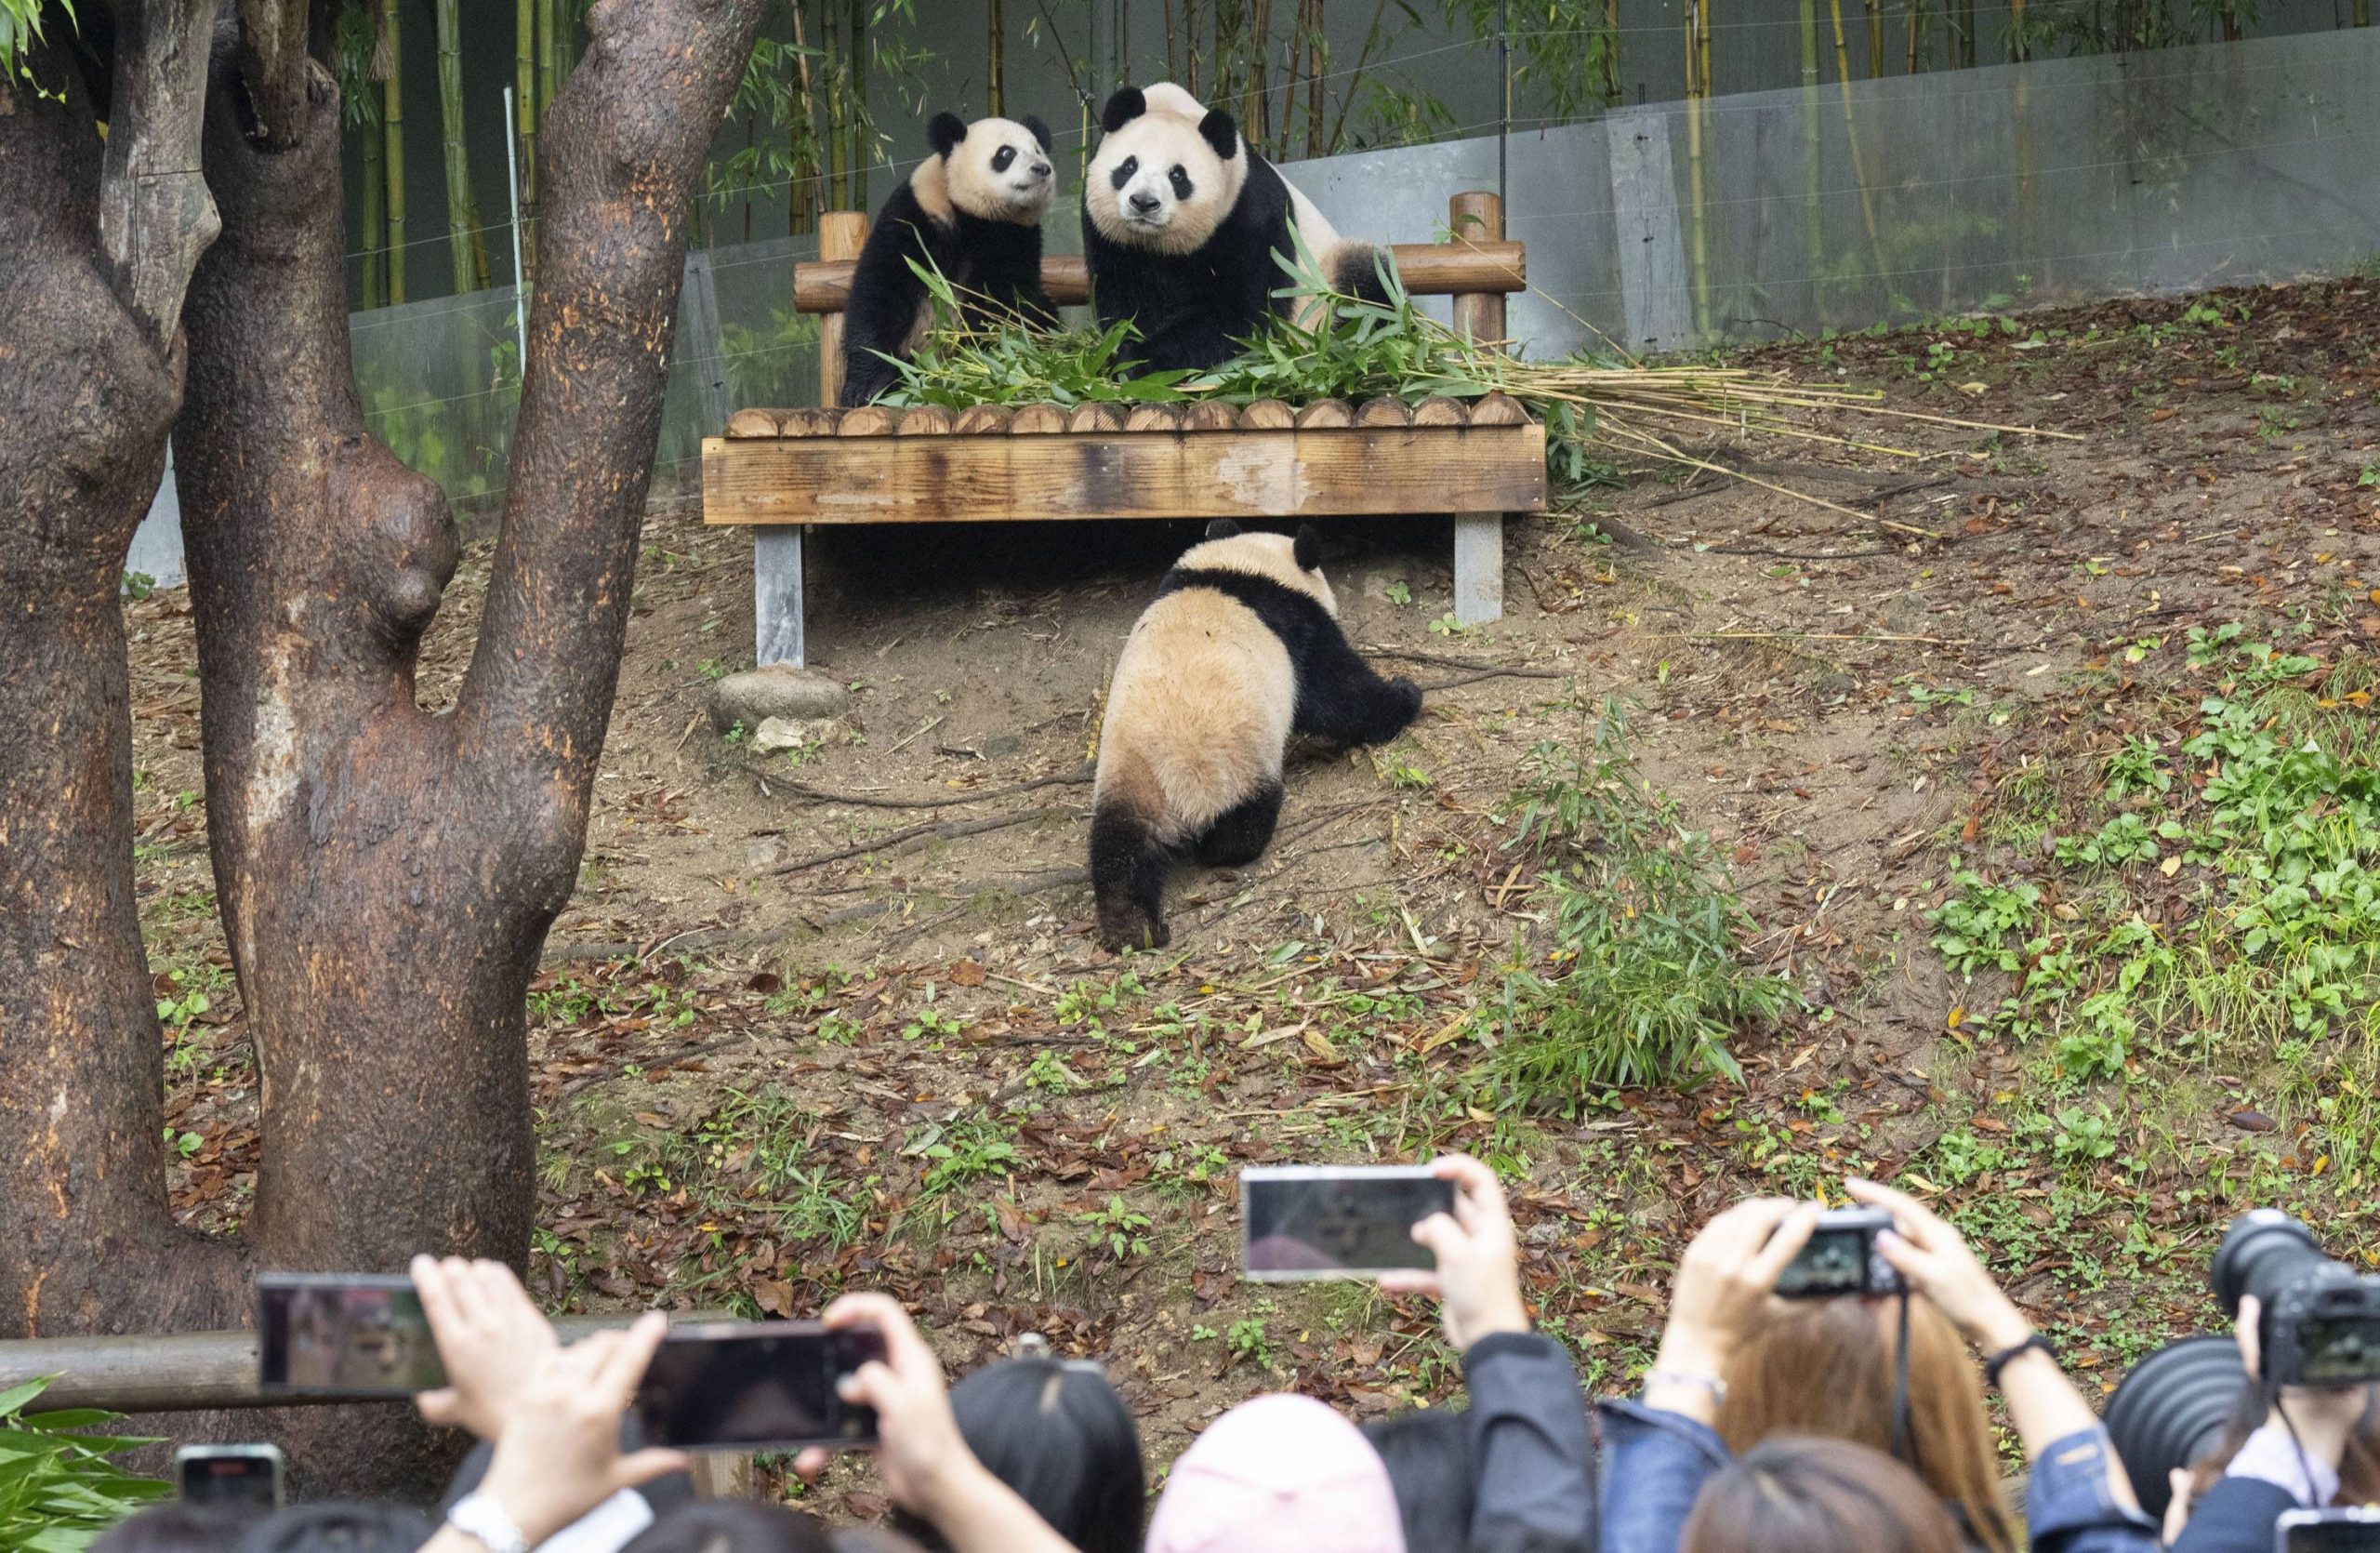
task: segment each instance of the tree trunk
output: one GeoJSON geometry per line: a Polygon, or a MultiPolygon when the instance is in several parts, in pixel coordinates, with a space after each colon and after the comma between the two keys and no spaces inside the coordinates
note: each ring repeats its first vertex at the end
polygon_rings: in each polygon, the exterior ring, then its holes
{"type": "Polygon", "coordinates": [[[178,1232],[165,1201],[160,1035],[133,893],[128,671],[119,595],[126,551],[162,475],[165,440],[180,400],[184,356],[178,325],[191,268],[218,228],[214,207],[194,167],[214,0],[160,0],[119,16],[106,141],[79,73],[61,48],[36,46],[21,57],[32,80],[57,96],[0,84],[0,923],[1,1126],[14,1144],[0,1159],[0,1197],[17,1206],[10,1232],[0,1240],[0,1333],[33,1335],[152,1328],[215,1317],[242,1275],[237,1252],[178,1232]]]}
{"type": "MultiPolygon", "coordinates": [[[[595,10],[598,44],[548,121],[549,233],[500,538],[474,657],[452,714],[423,713],[412,693],[416,652],[457,554],[443,498],[364,432],[347,334],[337,87],[290,31],[247,36],[202,100],[215,0],[156,0],[121,11],[107,139],[73,69],[43,48],[29,59],[61,101],[0,88],[0,314],[11,349],[0,361],[0,912],[1,1122],[18,1146],[0,1161],[0,1188],[20,1212],[0,1246],[0,1331],[34,1334],[220,1327],[244,1317],[249,1257],[272,1268],[389,1270],[424,1249],[525,1260],[534,1201],[522,1001],[547,930],[571,891],[616,679],[666,378],[689,207],[708,143],[748,53],[763,0],[606,0],[595,10]],[[263,1146],[256,1207],[240,1240],[208,1242],[176,1230],[164,1191],[160,1037],[133,898],[128,674],[117,592],[126,549],[156,487],[169,429],[176,436],[203,700],[204,760],[217,888],[258,1061],[263,1146]],[[262,114],[246,69],[299,72],[304,113],[262,114]]],[[[281,1419],[302,1469],[352,1493],[412,1481],[420,1434],[396,1406],[281,1419]]]]}

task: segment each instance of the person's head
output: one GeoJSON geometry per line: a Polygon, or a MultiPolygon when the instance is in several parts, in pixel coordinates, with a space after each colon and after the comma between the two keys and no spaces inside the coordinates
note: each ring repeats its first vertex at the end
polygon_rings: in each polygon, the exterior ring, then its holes
{"type": "Polygon", "coordinates": [[[1681,1535],[1680,1553],[1963,1553],[1967,1544],[1959,1525],[1936,1493],[1903,1464],[1871,1448],[1843,1440],[1783,1436],[1759,1444],[1705,1483],[1681,1535]]]}
{"type": "MultiPolygon", "coordinates": [[[[950,1388],[950,1402],[962,1437],[986,1470],[1012,1489],[1079,1553],[1135,1553],[1141,1545],[1146,1496],[1146,1475],[1137,1429],[1130,1410],[1094,1365],[1036,1356],[999,1361],[969,1374],[950,1388]]],[[[899,1524],[910,1535],[938,1546],[941,1540],[923,1523],[904,1516],[899,1524]]]]}
{"type": "MultiPolygon", "coordinates": [[[[2221,1477],[2248,1439],[2269,1417],[2271,1402],[2259,1384],[2243,1384],[2221,1436],[2213,1449],[2188,1466],[2192,1501],[2205,1494],[2221,1477]]],[[[2338,1506],[2380,1505],[2380,1404],[2368,1405],[2360,1424],[2349,1437],[2339,1465],[2340,1487],[2334,1502],[2338,1506]]]]}
{"type": "Polygon", "coordinates": [[[228,1553],[238,1546],[245,1534],[268,1514],[268,1506],[224,1503],[191,1504],[175,1501],[151,1506],[108,1530],[91,1543],[91,1553],[228,1553]]]}
{"type": "Polygon", "coordinates": [[[1407,1547],[1420,1549],[1462,1547],[1468,1536],[1478,1485],[1469,1430],[1461,1415],[1447,1408],[1411,1410],[1364,1425],[1361,1432],[1382,1459],[1395,1493],[1407,1547]]]}
{"type": "MultiPolygon", "coordinates": [[[[1888,1453],[1893,1450],[1899,1300],[1843,1298],[1797,1302],[1746,1340],[1729,1365],[1715,1427],[1733,1452],[1742,1454],[1767,1439],[1783,1435],[1828,1436],[1888,1453]]],[[[1955,1507],[1976,1544],[1995,1553],[2012,1553],[2022,1545],[2004,1500],[1978,1373],[1956,1330],[1930,1301],[1919,1295],[1909,1302],[1908,1400],[1912,1466],[1938,1497],[1955,1507]]]]}
{"type": "Polygon", "coordinates": [[[1395,1493],[1380,1455],[1352,1423],[1313,1398],[1273,1393],[1241,1404],[1220,1416],[1177,1460],[1147,1529],[1146,1553],[1406,1553],[1395,1493]]]}
{"type": "Polygon", "coordinates": [[[730,1499],[690,1503],[667,1511],[625,1546],[620,1553],[832,1553],[833,1545],[824,1525],[809,1514],[782,1506],[730,1499]]]}
{"type": "Polygon", "coordinates": [[[254,1526],[241,1543],[241,1553],[415,1553],[436,1531],[429,1516],[416,1507],[370,1502],[327,1501],[283,1507],[254,1526]]]}

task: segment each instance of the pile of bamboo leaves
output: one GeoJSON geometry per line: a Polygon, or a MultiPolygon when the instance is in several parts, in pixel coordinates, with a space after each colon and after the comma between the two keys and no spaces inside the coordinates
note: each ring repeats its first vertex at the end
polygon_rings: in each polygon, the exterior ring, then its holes
{"type": "MultiPolygon", "coordinates": [[[[1289,404],[1395,396],[1415,402],[1436,395],[1468,400],[1499,391],[1522,403],[1546,422],[1556,487],[1579,484],[1595,461],[1589,453],[1718,470],[1680,445],[1725,433],[1782,436],[1895,458],[1920,458],[1933,454],[1884,440],[1862,422],[1919,422],[1964,430],[2069,438],[2070,433],[1990,424],[1885,406],[1876,391],[1800,381],[1781,373],[1705,365],[1646,365],[1620,353],[1532,361],[1510,354],[1497,342],[1476,342],[1420,311],[1393,273],[1384,273],[1388,300],[1365,300],[1333,290],[1303,249],[1282,261],[1292,317],[1276,319],[1232,359],[1204,372],[1168,370],[1130,376],[1136,341],[1129,322],[1050,331],[962,321],[961,294],[946,278],[924,267],[917,271],[934,297],[938,321],[884,397],[886,404],[959,408],[983,404],[1281,400],[1289,404]]],[[[1717,471],[1763,484],[1738,471],[1717,471]]]]}

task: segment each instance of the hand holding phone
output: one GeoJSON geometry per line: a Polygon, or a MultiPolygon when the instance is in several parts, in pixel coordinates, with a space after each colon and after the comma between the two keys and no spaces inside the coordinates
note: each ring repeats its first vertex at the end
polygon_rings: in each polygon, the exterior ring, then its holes
{"type": "Polygon", "coordinates": [[[878,1423],[873,1409],[843,1399],[840,1383],[866,1363],[886,1354],[882,1332],[864,1326],[832,1330],[817,1322],[703,1323],[677,1329],[660,1345],[646,1371],[635,1402],[648,1440],[688,1450],[717,1446],[794,1448],[813,1445],[846,1448],[875,1444],[878,1423]]]}
{"type": "Polygon", "coordinates": [[[284,1458],[281,1451],[270,1443],[183,1446],[175,1453],[176,1480],[180,1502],[194,1505],[253,1505],[271,1510],[284,1503],[284,1458]]]}
{"type": "Polygon", "coordinates": [[[1455,1184],[1426,1166],[1255,1166],[1240,1173],[1244,1277],[1251,1281],[1275,1281],[1376,1278],[1394,1269],[1434,1269],[1436,1257],[1414,1239],[1414,1228],[1435,1214],[1455,1214],[1455,1184]]]}

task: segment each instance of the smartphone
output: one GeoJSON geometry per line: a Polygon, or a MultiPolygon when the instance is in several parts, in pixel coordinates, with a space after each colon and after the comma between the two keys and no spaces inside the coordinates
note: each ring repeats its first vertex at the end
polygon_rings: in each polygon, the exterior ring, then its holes
{"type": "Polygon", "coordinates": [[[1898,1274],[1875,1248],[1878,1235],[1893,1227],[1889,1210],[1861,1207],[1822,1211],[1808,1241],[1778,1276],[1775,1293],[1783,1298],[1819,1298],[1898,1293],[1902,1287],[1898,1274]]]}
{"type": "Polygon", "coordinates": [[[2380,1548],[2380,1508],[2358,1507],[2320,1510],[2296,1509],[2282,1513],[2276,1523],[2275,1553],[2373,1553],[2380,1548]]]}
{"type": "Polygon", "coordinates": [[[258,1278],[258,1329],[260,1337],[261,1387],[275,1392],[405,1396],[443,1387],[446,1379],[416,1291],[403,1275],[364,1275],[267,1273],[258,1278]]]}
{"type": "Polygon", "coordinates": [[[273,1444],[187,1445],[175,1452],[176,1479],[181,1502],[195,1505],[243,1504],[276,1508],[284,1503],[284,1456],[273,1444]]]}
{"type": "Polygon", "coordinates": [[[862,1447],[877,1442],[875,1410],[843,1401],[837,1387],[840,1379],[886,1353],[882,1334],[870,1328],[830,1330],[810,1321],[697,1323],[674,1329],[660,1345],[645,1373],[635,1403],[647,1444],[687,1449],[713,1447],[862,1447]]]}
{"type": "Polygon", "coordinates": [[[1434,1269],[1434,1254],[1412,1240],[1412,1228],[1434,1214],[1453,1212],[1454,1186],[1424,1166],[1257,1166],[1240,1173],[1244,1279],[1275,1281],[1370,1278],[1392,1269],[1434,1269]]]}

